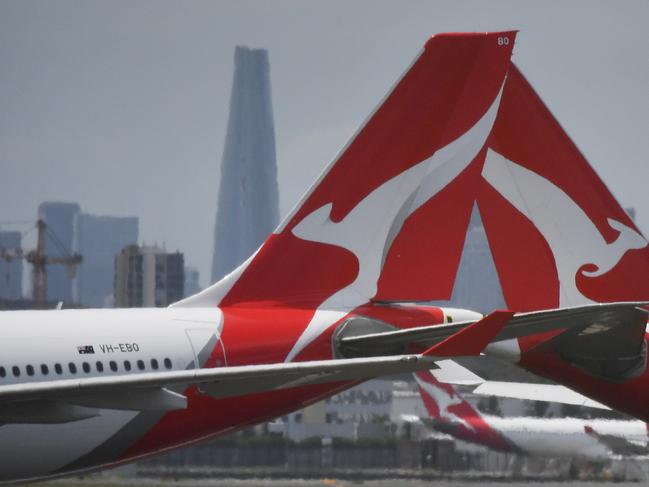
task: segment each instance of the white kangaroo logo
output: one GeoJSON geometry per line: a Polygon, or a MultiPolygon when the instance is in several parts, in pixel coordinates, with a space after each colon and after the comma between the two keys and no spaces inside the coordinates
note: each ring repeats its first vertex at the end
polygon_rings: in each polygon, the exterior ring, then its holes
{"type": "Polygon", "coordinates": [[[358,273],[354,281],[328,298],[319,308],[312,319],[287,356],[286,361],[290,360],[332,324],[357,306],[365,303],[376,294],[377,284],[386,257],[391,245],[409,216],[458,176],[472,161],[482,149],[494,123],[502,92],[502,87],[490,107],[477,123],[464,134],[436,152],[430,157],[385,182],[364,198],[339,222],[333,222],[330,216],[332,204],[327,204],[309,214],[292,229],[292,233],[300,239],[333,245],[344,248],[356,256],[358,263],[358,273]]]}
{"type": "Polygon", "coordinates": [[[629,250],[647,247],[647,240],[635,230],[609,217],[608,224],[620,234],[613,243],[607,243],[588,215],[562,190],[543,177],[507,159],[492,149],[488,149],[482,173],[483,178],[492,186],[520,212],[528,218],[544,237],[554,255],[560,286],[560,306],[572,306],[594,302],[582,294],[577,287],[576,279],[579,272],[591,278],[605,274],[615,267],[629,250]],[[596,270],[592,271],[579,270],[586,264],[596,265],[596,270]]]}
{"type": "Polygon", "coordinates": [[[415,378],[418,385],[426,395],[430,396],[437,405],[439,410],[439,417],[448,421],[454,424],[462,424],[468,429],[475,432],[475,428],[467,421],[462,417],[455,414],[448,410],[452,406],[461,404],[465,401],[453,390],[450,392],[421,379],[415,375],[415,378]]]}

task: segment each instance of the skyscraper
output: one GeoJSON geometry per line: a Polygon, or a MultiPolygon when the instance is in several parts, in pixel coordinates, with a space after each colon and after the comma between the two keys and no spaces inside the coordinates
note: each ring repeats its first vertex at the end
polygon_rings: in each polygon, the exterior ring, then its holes
{"type": "Polygon", "coordinates": [[[458,268],[450,303],[443,304],[470,309],[484,313],[488,313],[494,310],[507,308],[504,298],[501,285],[487,237],[477,205],[474,204],[461,258],[458,268]]]}
{"type": "MultiPolygon", "coordinates": [[[[5,260],[0,255],[0,299],[7,299],[14,300],[22,298],[22,281],[23,263],[22,259],[15,259],[5,260]]],[[[20,232],[14,231],[0,231],[0,249],[6,249],[8,256],[16,249],[21,247],[22,236],[20,232]]]]}
{"type": "Polygon", "coordinates": [[[219,194],[215,228],[214,249],[212,269],[212,282],[216,281],[231,271],[251,255],[277,226],[279,216],[277,174],[268,54],[266,50],[238,46],[235,51],[235,66],[230,104],[229,120],[222,162],[219,194]]]}
{"type": "MultiPolygon", "coordinates": [[[[56,257],[67,256],[73,252],[76,220],[80,209],[78,203],[56,202],[44,202],[39,205],[38,210],[39,218],[43,220],[46,224],[45,252],[47,256],[56,257]]],[[[47,268],[48,276],[47,280],[48,284],[47,294],[48,300],[69,302],[73,301],[72,278],[66,266],[60,265],[52,265],[47,268]]]]}
{"type": "Polygon", "coordinates": [[[163,307],[183,298],[184,294],[184,255],[178,252],[169,253],[155,247],[140,247],[136,245],[131,245],[124,248],[115,259],[115,266],[114,297],[116,307],[163,307]]]}
{"type": "Polygon", "coordinates": [[[76,251],[82,255],[83,259],[77,270],[76,288],[78,302],[84,306],[95,307],[106,307],[112,305],[115,264],[115,258],[123,248],[129,245],[138,244],[138,235],[139,221],[137,217],[125,217],[99,216],[80,213],[77,218],[76,229],[76,251]]]}

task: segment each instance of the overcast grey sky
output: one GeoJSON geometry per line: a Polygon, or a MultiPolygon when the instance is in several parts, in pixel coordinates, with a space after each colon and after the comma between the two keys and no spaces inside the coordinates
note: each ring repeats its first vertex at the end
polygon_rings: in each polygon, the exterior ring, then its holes
{"type": "Polygon", "coordinates": [[[202,283],[206,286],[211,262],[212,239],[235,44],[269,49],[277,144],[281,213],[285,214],[410,63],[429,35],[438,32],[520,29],[513,58],[622,204],[637,208],[639,227],[649,233],[649,52],[649,1],[350,1],[85,1],[0,1],[0,221],[34,219],[39,202],[47,200],[77,201],[87,213],[139,216],[141,241],[184,251],[187,263],[200,269],[202,283]]]}

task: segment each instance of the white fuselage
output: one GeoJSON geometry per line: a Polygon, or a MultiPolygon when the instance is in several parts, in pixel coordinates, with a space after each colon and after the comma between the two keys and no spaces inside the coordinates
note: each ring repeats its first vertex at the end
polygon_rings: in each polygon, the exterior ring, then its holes
{"type": "MultiPolygon", "coordinates": [[[[222,326],[222,313],[218,308],[204,309],[166,309],[28,311],[0,312],[0,385],[29,382],[116,375],[161,370],[180,370],[197,367],[218,341],[222,326]]],[[[0,480],[50,475],[75,463],[111,441],[116,451],[127,446],[127,438],[120,439],[120,431],[128,423],[138,418],[143,432],[152,421],[162,416],[161,411],[114,409],[114,403],[123,403],[128,409],[128,399],[117,397],[86,397],[93,407],[80,409],[92,416],[94,410],[100,413],[82,421],[70,420],[55,407],[50,408],[49,425],[32,419],[24,412],[30,408],[14,403],[0,404],[0,480]],[[106,401],[106,409],[102,408],[102,401],[106,401]]],[[[49,408],[40,403],[40,415],[49,408]]]]}
{"type": "Polygon", "coordinates": [[[624,439],[631,443],[646,444],[649,440],[646,423],[640,421],[612,420],[596,419],[592,420],[573,418],[539,418],[525,417],[503,418],[491,416],[482,416],[489,426],[500,433],[524,452],[531,455],[556,457],[560,456],[577,457],[592,459],[607,459],[611,457],[611,450],[594,436],[586,433],[585,427],[592,427],[597,434],[608,435],[613,435],[624,439]]]}

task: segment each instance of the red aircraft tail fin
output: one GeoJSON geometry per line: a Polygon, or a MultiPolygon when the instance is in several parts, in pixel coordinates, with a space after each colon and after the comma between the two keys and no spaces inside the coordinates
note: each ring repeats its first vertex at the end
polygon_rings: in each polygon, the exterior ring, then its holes
{"type": "MultiPolygon", "coordinates": [[[[595,303],[626,301],[645,301],[649,299],[649,246],[646,240],[517,68],[512,64],[503,94],[499,113],[493,127],[481,173],[482,181],[477,196],[477,202],[507,307],[519,311],[562,308],[595,303]]],[[[646,316],[631,311],[618,327],[603,327],[598,323],[581,330],[519,338],[517,347],[502,348],[503,354],[515,360],[520,353],[520,363],[533,372],[557,380],[612,406],[624,395],[622,386],[609,386],[611,390],[619,389],[608,397],[600,396],[601,377],[609,384],[628,381],[646,371],[645,342],[646,316]]]]}
{"type": "Polygon", "coordinates": [[[492,132],[482,171],[483,182],[477,200],[507,306],[518,311],[546,309],[598,302],[637,301],[649,299],[649,250],[647,243],[630,218],[605,186],[517,68],[512,64],[503,94],[499,113],[492,132]]]}
{"type": "Polygon", "coordinates": [[[469,221],[472,202],[456,197],[449,187],[467,188],[478,183],[479,171],[475,168],[469,169],[471,162],[484,156],[484,147],[496,116],[515,38],[515,32],[469,34],[441,34],[431,38],[415,61],[372,115],[279,227],[252,258],[231,275],[202,293],[177,304],[181,306],[286,306],[316,308],[326,301],[332,307],[352,308],[370,300],[417,300],[449,298],[453,276],[465,238],[458,230],[469,221]]]}
{"type": "Polygon", "coordinates": [[[435,429],[453,436],[462,440],[483,445],[493,449],[510,452],[517,450],[515,446],[496,430],[490,426],[486,418],[472,405],[458,393],[454,386],[439,382],[428,370],[414,373],[421,397],[430,419],[430,423],[435,429]]]}

